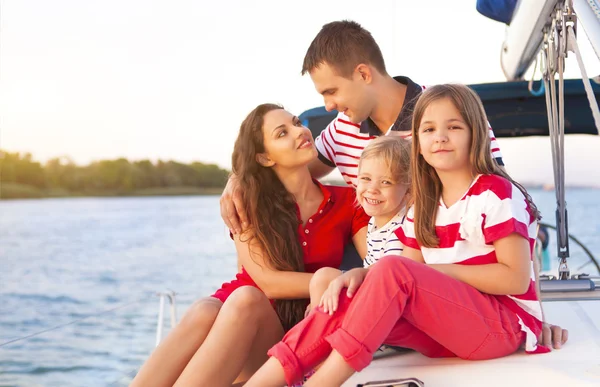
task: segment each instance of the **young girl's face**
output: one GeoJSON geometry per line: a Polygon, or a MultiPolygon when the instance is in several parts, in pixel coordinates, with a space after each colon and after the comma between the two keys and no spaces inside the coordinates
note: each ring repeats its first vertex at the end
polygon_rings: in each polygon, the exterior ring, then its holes
{"type": "Polygon", "coordinates": [[[419,142],[420,152],[427,163],[438,171],[448,171],[459,170],[470,168],[471,130],[464,121],[460,113],[450,99],[444,98],[432,102],[426,107],[418,129],[419,142]]]}
{"type": "Polygon", "coordinates": [[[357,192],[357,196],[359,203],[368,215],[374,217],[389,217],[390,219],[400,211],[402,205],[402,201],[408,189],[408,185],[400,182],[395,181],[389,172],[389,168],[385,161],[377,158],[370,158],[361,160],[358,178],[357,192]]]}

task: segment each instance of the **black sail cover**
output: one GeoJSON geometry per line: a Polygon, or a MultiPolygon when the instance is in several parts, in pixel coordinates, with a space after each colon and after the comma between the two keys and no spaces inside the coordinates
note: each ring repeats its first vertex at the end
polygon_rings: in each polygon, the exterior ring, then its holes
{"type": "MultiPolygon", "coordinates": [[[[547,117],[546,102],[544,92],[537,96],[528,91],[527,81],[518,81],[514,82],[505,82],[468,85],[477,92],[482,101],[496,137],[549,136],[547,117]]],[[[565,134],[585,134],[598,135],[589,104],[581,79],[566,79],[564,91],[565,111],[565,134]]],[[[324,107],[315,107],[304,112],[298,117],[309,128],[315,138],[336,116],[338,111],[327,112],[324,107]]],[[[600,100],[600,85],[592,81],[592,87],[597,100],[600,100]]],[[[539,90],[539,82],[534,82],[534,89],[539,90]]]]}

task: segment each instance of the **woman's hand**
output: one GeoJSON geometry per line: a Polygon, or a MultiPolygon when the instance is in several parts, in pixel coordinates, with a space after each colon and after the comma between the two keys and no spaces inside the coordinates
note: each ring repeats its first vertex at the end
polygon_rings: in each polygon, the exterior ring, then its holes
{"type": "Polygon", "coordinates": [[[339,295],[343,288],[347,288],[347,296],[351,298],[364,280],[368,271],[367,269],[361,268],[356,268],[344,273],[332,281],[322,297],[319,306],[323,306],[323,311],[332,315],[337,310],[339,302],[339,295]]]}

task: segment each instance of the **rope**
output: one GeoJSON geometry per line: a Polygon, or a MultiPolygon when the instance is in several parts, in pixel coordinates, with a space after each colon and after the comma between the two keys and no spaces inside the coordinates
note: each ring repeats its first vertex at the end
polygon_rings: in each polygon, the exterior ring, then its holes
{"type": "MultiPolygon", "coordinates": [[[[133,301],[111,308],[98,312],[90,314],[81,318],[76,319],[69,322],[57,325],[53,327],[49,328],[24,336],[15,338],[7,341],[0,344],[0,348],[13,343],[31,338],[42,334],[69,326],[93,317],[112,312],[143,301],[147,300],[150,296],[145,296],[133,301]]],[[[151,296],[156,296],[153,292],[151,296]]]]}
{"type": "MultiPolygon", "coordinates": [[[[533,66],[533,73],[528,83],[528,89],[532,95],[538,97],[544,94],[545,93],[545,89],[543,80],[540,80],[540,85],[538,90],[533,90],[533,84],[537,68],[538,68],[538,61],[539,55],[535,58],[535,62],[533,66]]],[[[540,60],[540,68],[544,67],[543,66],[540,60]]]]}
{"type": "Polygon", "coordinates": [[[556,216],[557,226],[557,239],[558,255],[560,259],[559,272],[559,279],[568,279],[570,273],[567,264],[566,259],[569,255],[567,212],[565,198],[564,132],[564,81],[563,77],[564,61],[568,51],[573,51],[576,55],[591,110],[598,133],[600,133],[600,111],[592,89],[590,81],[585,70],[577,42],[573,25],[568,23],[573,22],[571,3],[564,11],[558,9],[556,17],[552,21],[550,29],[545,33],[542,59],[545,59],[545,69],[543,78],[545,89],[548,120],[552,154],[556,198],[557,202],[556,216]],[[555,77],[558,72],[558,90],[557,90],[555,77]]]}
{"type": "MultiPolygon", "coordinates": [[[[559,226],[558,232],[559,244],[558,242],[559,256],[566,240],[566,232],[564,220],[564,176],[562,172],[561,164],[564,160],[564,155],[560,139],[561,135],[565,131],[560,128],[561,121],[559,115],[559,108],[557,105],[557,96],[555,75],[555,71],[548,68],[549,74],[544,78],[546,85],[546,97],[547,111],[551,144],[556,200],[557,198],[557,222],[559,226]]],[[[562,62],[562,58],[558,58],[557,62],[559,69],[559,83],[562,79],[562,62]]],[[[553,57],[553,42],[549,43],[549,57],[553,57]]]]}
{"type": "Polygon", "coordinates": [[[572,26],[567,26],[567,32],[568,46],[575,54],[581,73],[582,79],[592,114],[594,118],[595,125],[598,132],[600,135],[600,111],[592,89],[591,83],[588,77],[584,66],[582,57],[575,37],[575,33],[572,26]]]}
{"type": "Polygon", "coordinates": [[[551,27],[545,32],[544,41],[543,57],[545,66],[543,79],[544,81],[550,141],[552,154],[555,189],[557,204],[556,214],[557,232],[557,254],[561,261],[559,267],[559,279],[568,279],[569,271],[566,260],[569,255],[567,221],[567,216],[564,187],[564,82],[563,75],[564,59],[567,52],[561,31],[563,16],[559,10],[556,17],[552,20],[551,27]],[[558,72],[558,91],[555,78],[558,72]]]}
{"type": "Polygon", "coordinates": [[[559,174],[560,180],[559,185],[560,189],[558,192],[559,208],[562,224],[559,231],[562,239],[565,243],[566,253],[568,256],[568,238],[566,206],[565,187],[565,159],[564,152],[565,150],[564,143],[564,63],[565,65],[564,57],[561,57],[558,62],[558,73],[559,77],[558,88],[558,105],[559,109],[558,122],[558,148],[560,153],[559,174]]]}

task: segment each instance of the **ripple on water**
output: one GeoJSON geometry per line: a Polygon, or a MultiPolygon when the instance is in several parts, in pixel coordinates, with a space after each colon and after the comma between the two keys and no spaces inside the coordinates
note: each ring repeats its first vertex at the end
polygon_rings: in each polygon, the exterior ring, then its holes
{"type": "MultiPolygon", "coordinates": [[[[177,292],[177,313],[179,319],[193,301],[214,291],[222,282],[231,280],[237,268],[234,247],[220,218],[218,197],[210,197],[126,198],[94,198],[0,202],[0,229],[2,233],[2,268],[0,272],[0,342],[61,324],[143,298],[141,302],[23,341],[0,348],[0,387],[17,386],[69,387],[127,385],[140,365],[154,348],[159,301],[154,292],[172,289],[177,292]]],[[[590,247],[596,255],[600,257],[600,203],[597,199],[600,190],[568,190],[569,203],[570,231],[590,247]]],[[[549,223],[553,223],[556,200],[553,193],[533,190],[532,195],[549,223]]],[[[165,335],[169,328],[168,311],[165,316],[165,335]]],[[[551,247],[555,242],[555,235],[551,232],[551,247]]],[[[574,254],[578,254],[576,247],[572,247],[574,254]]]]}

